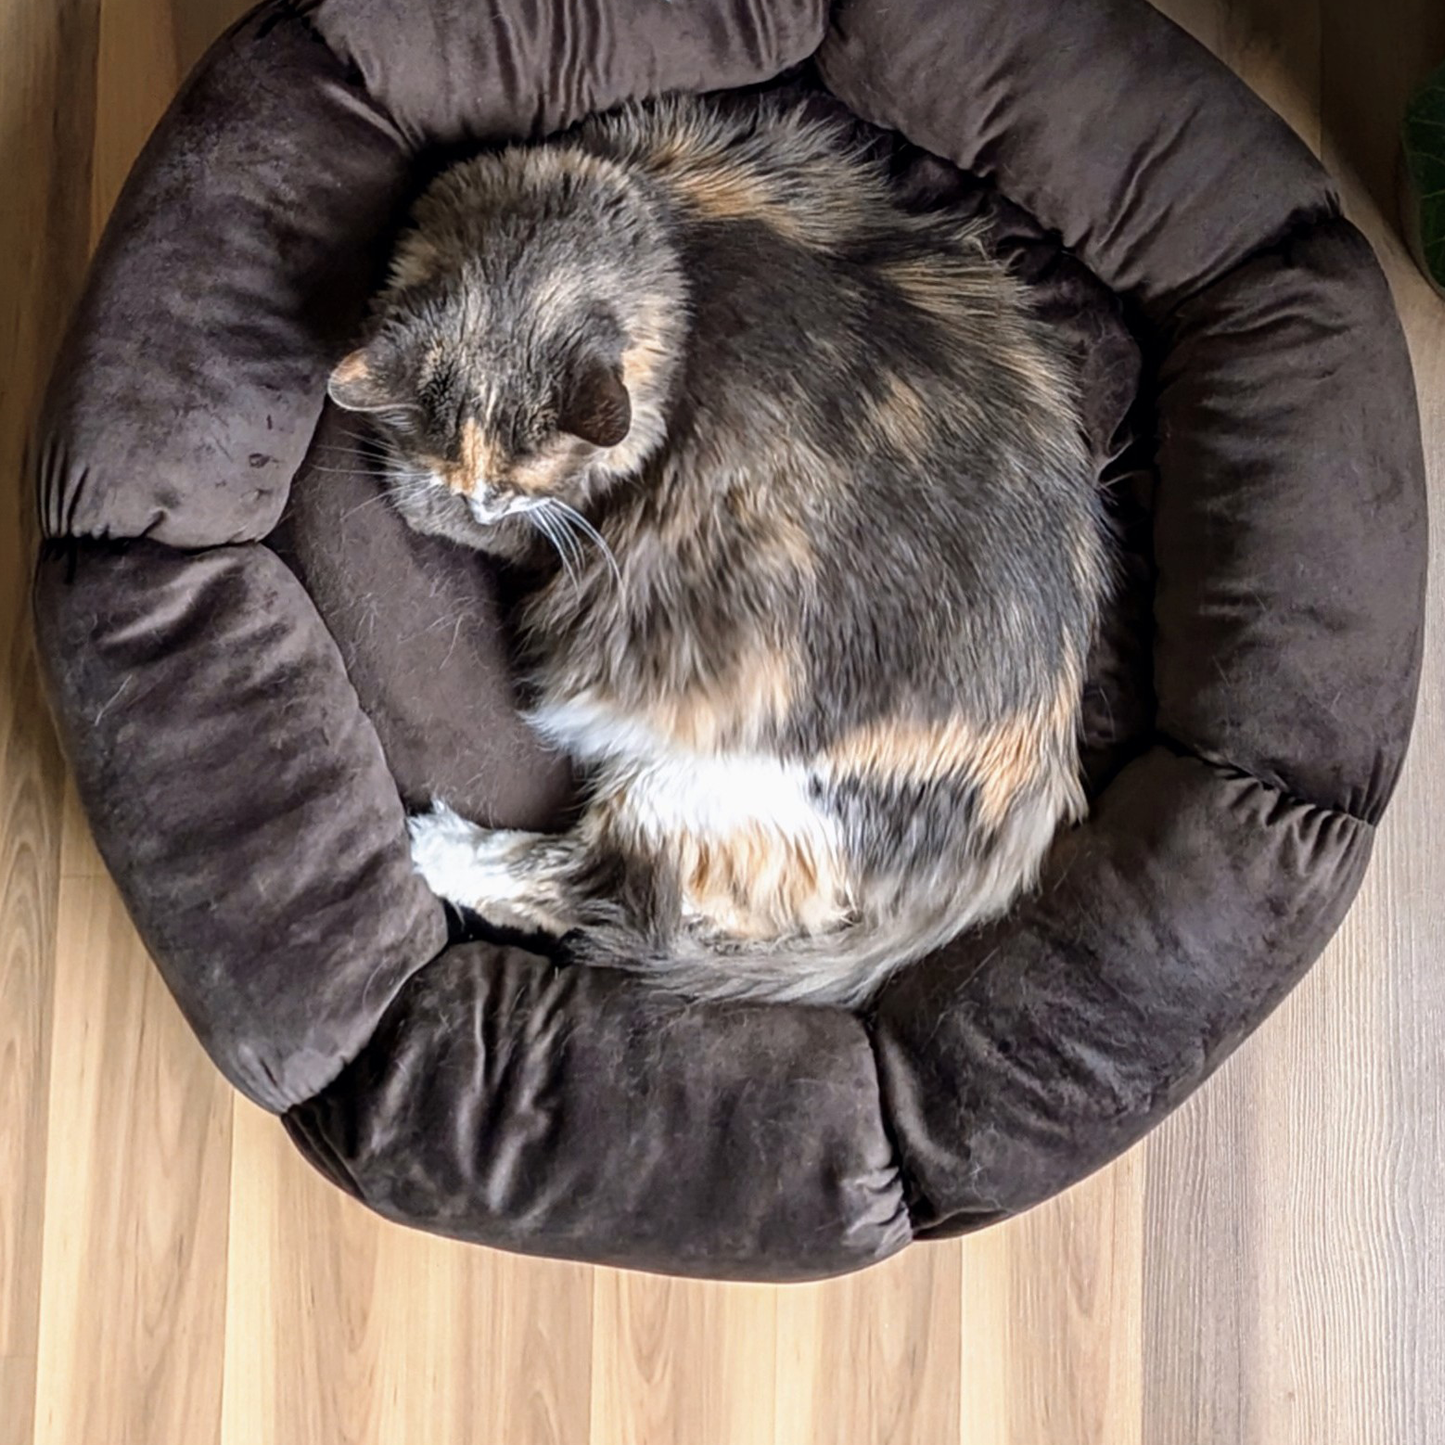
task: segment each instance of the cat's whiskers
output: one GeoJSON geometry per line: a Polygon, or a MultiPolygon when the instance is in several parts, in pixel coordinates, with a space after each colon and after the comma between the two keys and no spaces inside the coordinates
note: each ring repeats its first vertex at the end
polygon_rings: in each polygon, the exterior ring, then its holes
{"type": "Polygon", "coordinates": [[[312,455],[322,456],[334,459],[351,459],[361,462],[375,463],[392,460],[392,454],[380,448],[349,447],[322,445],[315,446],[312,450],[312,455]]]}
{"type": "Polygon", "coordinates": [[[386,439],[372,431],[356,430],[337,427],[334,433],[338,438],[356,448],[368,448],[378,451],[392,451],[391,447],[386,439]]]}
{"type": "Polygon", "coordinates": [[[373,463],[354,467],[341,467],[318,465],[308,466],[307,471],[328,475],[369,476],[377,476],[390,480],[414,482],[430,482],[430,473],[399,472],[373,463]]]}
{"type": "Polygon", "coordinates": [[[577,541],[554,514],[547,510],[545,514],[546,526],[550,535],[555,537],[558,548],[565,553],[570,562],[570,569],[575,585],[580,581],[581,567],[584,561],[581,548],[577,541]]]}
{"type": "Polygon", "coordinates": [[[342,515],[341,521],[346,521],[360,512],[379,503],[390,502],[396,499],[386,491],[357,504],[342,515]]]}
{"type": "Polygon", "coordinates": [[[579,512],[569,504],[557,498],[547,498],[541,505],[551,510],[552,517],[566,529],[576,544],[575,533],[579,532],[595,542],[605,557],[620,589],[622,585],[621,572],[611,548],[600,532],[579,512]]]}
{"type": "Polygon", "coordinates": [[[536,513],[545,523],[546,533],[554,539],[554,544],[571,559],[575,586],[580,576],[580,571],[585,562],[581,545],[577,538],[565,524],[564,520],[552,507],[549,499],[531,502],[525,510],[536,513]]]}
{"type": "Polygon", "coordinates": [[[521,513],[553,547],[557,553],[565,571],[575,588],[579,585],[578,578],[572,558],[559,534],[555,519],[545,515],[539,507],[527,508],[521,513]]]}

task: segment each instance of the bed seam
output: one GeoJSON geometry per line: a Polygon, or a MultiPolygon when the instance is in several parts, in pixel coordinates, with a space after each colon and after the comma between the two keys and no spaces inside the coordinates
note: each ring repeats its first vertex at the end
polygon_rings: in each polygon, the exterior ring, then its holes
{"type": "MultiPolygon", "coordinates": [[[[1149,317],[1150,325],[1173,347],[1173,337],[1169,334],[1178,317],[1179,312],[1260,259],[1279,253],[1294,239],[1327,226],[1341,223],[1357,230],[1345,215],[1338,193],[1331,184],[1318,202],[1298,206],[1290,211],[1279,229],[1262,238],[1222,270],[1199,280],[1195,285],[1171,295],[1155,316],[1149,317]]],[[[1144,307],[1146,317],[1152,308],[1144,307]]]]}
{"type": "Polygon", "coordinates": [[[1311,798],[1278,781],[1227,758],[1212,758],[1168,731],[1155,727],[1155,740],[1173,755],[1201,764],[1212,772],[1254,782],[1290,804],[1326,814],[1375,831],[1378,825],[1376,820],[1355,812],[1348,808],[1311,798]]]}
{"type": "Polygon", "coordinates": [[[901,1135],[894,1122],[885,1082],[884,1071],[873,1021],[866,1016],[856,1015],[873,1064],[879,1111],[880,1126],[892,1152],[898,1177],[900,1199],[911,1242],[918,1240],[920,1229],[910,1194],[921,1194],[911,1170],[909,1169],[901,1135]]]}

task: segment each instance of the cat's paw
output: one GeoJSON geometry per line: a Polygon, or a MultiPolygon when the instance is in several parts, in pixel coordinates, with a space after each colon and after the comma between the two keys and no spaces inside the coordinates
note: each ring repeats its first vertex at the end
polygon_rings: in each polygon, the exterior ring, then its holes
{"type": "Polygon", "coordinates": [[[435,801],[431,812],[411,816],[407,821],[414,867],[435,894],[457,904],[474,907],[480,846],[488,831],[466,820],[440,801],[435,801]]]}

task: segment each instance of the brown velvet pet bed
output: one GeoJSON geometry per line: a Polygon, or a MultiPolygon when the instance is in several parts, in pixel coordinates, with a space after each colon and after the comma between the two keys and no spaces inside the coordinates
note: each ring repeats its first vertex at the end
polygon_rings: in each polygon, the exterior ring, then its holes
{"type": "Polygon", "coordinates": [[[39,449],[45,542],[35,586],[39,640],[54,705],[95,836],[171,989],[217,1065],[336,1183],[392,1219],[507,1248],[697,1275],[785,1278],[840,1272],[1028,1208],[1128,1148],[1205,1078],[1298,980],[1337,926],[1358,886],[1407,744],[1420,659],[1425,523],[1421,454],[1409,361],[1381,272],[1314,160],[1280,121],[1142,0],[756,0],[272,0],[237,26],[206,58],[139,161],[104,240],[51,389],[39,449]],[[864,1018],[824,1009],[691,1005],[617,972],[570,967],[451,919],[411,870],[403,810],[437,792],[494,823],[542,824],[565,809],[570,781],[515,716],[494,585],[482,561],[401,527],[347,428],[322,406],[326,373],[351,342],[395,227],[430,166],[469,145],[545,133],[644,93],[751,88],[788,73],[914,143],[898,162],[925,193],[988,214],[994,237],[1080,347],[1090,428],[1123,558],[1121,587],[1096,654],[1087,701],[1091,819],[1057,840],[1040,890],[1000,923],[899,974],[864,1018]]]}

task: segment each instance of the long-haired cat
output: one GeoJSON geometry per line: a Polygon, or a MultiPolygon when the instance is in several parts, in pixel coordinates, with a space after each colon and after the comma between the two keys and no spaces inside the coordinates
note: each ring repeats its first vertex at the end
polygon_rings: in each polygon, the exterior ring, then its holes
{"type": "Polygon", "coordinates": [[[371,414],[394,459],[393,498],[410,524],[524,565],[557,551],[518,616],[533,723],[586,770],[586,808],[568,833],[545,835],[479,828],[441,805],[411,821],[414,861],[435,891],[499,924],[567,936],[580,958],[638,968],[689,994],[859,1005],[892,970],[1003,910],[1033,879],[1058,824],[1082,812],[1076,741],[1084,665],[1107,574],[1099,507],[1063,356],[1016,283],[956,217],[906,209],[843,123],[773,100],[729,111],[702,100],[671,100],[596,119],[560,139],[479,156],[444,172],[417,206],[365,345],[337,366],[329,391],[338,406],[371,414]]]}

